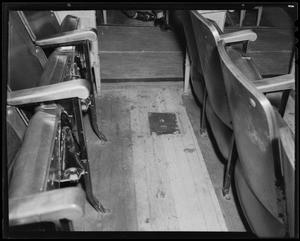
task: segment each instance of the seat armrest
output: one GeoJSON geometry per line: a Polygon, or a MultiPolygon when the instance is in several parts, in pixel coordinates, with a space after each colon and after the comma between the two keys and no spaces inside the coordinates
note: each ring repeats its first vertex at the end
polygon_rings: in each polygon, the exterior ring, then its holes
{"type": "Polygon", "coordinates": [[[73,221],[79,219],[84,214],[85,193],[81,187],[69,187],[67,188],[57,189],[23,197],[9,199],[9,224],[10,226],[27,224],[32,223],[48,221],[57,221],[61,219],[67,219],[73,221]]]}
{"type": "Polygon", "coordinates": [[[251,30],[242,30],[240,31],[233,32],[231,33],[222,34],[221,33],[220,38],[222,41],[223,39],[226,44],[231,43],[246,41],[255,41],[257,38],[257,34],[251,30]]]}
{"type": "Polygon", "coordinates": [[[77,97],[81,99],[85,99],[89,97],[91,88],[90,84],[87,80],[83,79],[75,79],[77,80],[72,80],[50,85],[42,86],[20,90],[8,92],[7,99],[7,104],[13,106],[42,102],[73,98],[77,97]]]}
{"type": "Polygon", "coordinates": [[[269,78],[265,78],[261,80],[251,82],[256,86],[257,89],[264,93],[281,91],[291,89],[295,87],[295,75],[293,74],[286,74],[288,75],[283,75],[275,77],[269,78]]]}
{"type": "Polygon", "coordinates": [[[34,42],[37,46],[44,47],[56,45],[69,45],[82,42],[85,41],[96,41],[97,39],[97,32],[95,28],[84,28],[86,29],[81,29],[70,31],[63,32],[56,34],[53,35],[47,38],[34,40],[34,42]]]}

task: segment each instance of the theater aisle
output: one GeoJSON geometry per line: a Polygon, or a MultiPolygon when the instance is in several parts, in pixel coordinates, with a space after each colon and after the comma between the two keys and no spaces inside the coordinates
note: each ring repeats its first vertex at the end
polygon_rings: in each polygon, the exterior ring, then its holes
{"type": "Polygon", "coordinates": [[[87,119],[85,117],[87,141],[93,187],[96,196],[107,208],[111,209],[111,214],[101,217],[86,203],[84,219],[75,223],[75,230],[86,231],[228,231],[222,210],[200,149],[191,123],[188,117],[182,98],[182,84],[171,82],[160,83],[137,83],[102,84],[102,96],[97,100],[98,123],[110,142],[103,146],[92,132],[87,119]],[[170,134],[160,135],[150,132],[148,116],[150,112],[169,113],[175,114],[179,131],[170,134]]]}

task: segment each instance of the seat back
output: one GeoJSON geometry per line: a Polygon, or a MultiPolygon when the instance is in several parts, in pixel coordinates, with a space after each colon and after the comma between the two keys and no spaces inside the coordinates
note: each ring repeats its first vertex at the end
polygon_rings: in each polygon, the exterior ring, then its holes
{"type": "Polygon", "coordinates": [[[61,25],[60,26],[54,15],[51,11],[11,11],[9,15],[9,22],[10,26],[9,31],[9,76],[8,85],[12,91],[34,87],[38,86],[44,68],[50,55],[53,51],[53,49],[46,49],[44,50],[34,44],[34,40],[47,37],[61,31],[70,31],[79,28],[80,24],[80,18],[69,15],[65,17],[61,25]]]}
{"type": "Polygon", "coordinates": [[[49,113],[42,111],[38,111],[30,120],[22,141],[19,151],[15,157],[17,160],[13,167],[13,171],[9,187],[9,198],[21,197],[41,192],[47,190],[51,179],[50,171],[49,159],[56,155],[54,154],[55,144],[55,138],[58,138],[59,129],[60,109],[57,107],[51,111],[55,113],[49,113]]]}
{"type": "Polygon", "coordinates": [[[190,66],[191,64],[191,80],[194,91],[197,97],[201,104],[202,104],[204,95],[205,85],[204,78],[202,74],[202,69],[196,42],[194,30],[193,28],[190,14],[188,10],[183,10],[182,19],[185,34],[188,53],[191,61],[190,66]]]}
{"type": "Polygon", "coordinates": [[[218,29],[207,19],[200,14],[197,10],[193,10],[190,14],[194,31],[201,64],[209,101],[214,112],[227,126],[231,127],[230,119],[223,78],[219,55],[217,48],[217,43],[220,39],[218,29]]]}
{"type": "Polygon", "coordinates": [[[33,40],[38,39],[45,38],[51,35],[55,34],[59,32],[60,26],[59,22],[57,20],[53,11],[19,11],[19,15],[20,14],[24,16],[24,21],[31,32],[32,34],[33,40]]]}
{"type": "Polygon", "coordinates": [[[57,33],[75,30],[80,28],[80,18],[71,15],[67,15],[63,20],[60,25],[53,11],[17,11],[22,18],[23,22],[30,34],[33,40],[46,38],[57,33]]]}
{"type": "MultiPolygon", "coordinates": [[[[224,42],[220,41],[218,45],[218,50],[220,54],[221,64],[223,71],[225,87],[227,93],[227,97],[239,159],[240,164],[246,181],[252,192],[268,212],[281,223],[285,222],[280,217],[283,212],[282,205],[284,201],[280,190],[282,182],[281,161],[279,153],[280,149],[279,144],[278,122],[277,119],[282,117],[278,114],[276,114],[268,99],[259,91],[256,88],[249,79],[247,79],[233,63],[229,57],[225,49],[224,42]]],[[[252,213],[256,210],[250,210],[252,213]]]]}
{"type": "Polygon", "coordinates": [[[12,91],[16,90],[25,89],[37,86],[39,80],[42,74],[45,65],[48,59],[41,48],[34,45],[30,36],[18,12],[16,11],[10,11],[9,16],[9,34],[8,63],[8,85],[12,91]]]}
{"type": "Polygon", "coordinates": [[[27,120],[24,120],[24,115],[18,108],[10,106],[7,106],[6,109],[7,113],[6,124],[6,148],[5,150],[7,154],[7,162],[6,164],[8,176],[8,187],[10,184],[11,176],[13,167],[14,165],[15,157],[17,154],[21,146],[25,131],[27,126],[26,127],[27,120]]]}

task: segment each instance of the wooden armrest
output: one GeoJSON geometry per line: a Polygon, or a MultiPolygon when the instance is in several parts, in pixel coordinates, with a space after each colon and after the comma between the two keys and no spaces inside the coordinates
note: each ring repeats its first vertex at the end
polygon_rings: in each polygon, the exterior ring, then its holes
{"type": "Polygon", "coordinates": [[[89,41],[96,41],[97,39],[97,33],[96,29],[92,28],[84,28],[86,29],[81,29],[70,31],[63,32],[53,35],[50,37],[42,39],[39,39],[34,41],[36,45],[43,47],[51,46],[56,45],[68,45],[88,40],[89,41]]]}
{"type": "Polygon", "coordinates": [[[74,220],[78,219],[83,216],[84,211],[85,193],[81,187],[68,187],[44,192],[19,198],[9,198],[9,224],[10,226],[27,224],[32,223],[47,221],[56,221],[62,219],[74,220]]]}
{"type": "Polygon", "coordinates": [[[251,30],[240,30],[242,31],[238,31],[230,33],[222,34],[220,35],[220,39],[224,40],[225,43],[232,43],[244,41],[255,41],[257,38],[257,34],[251,30]]]}
{"type": "Polygon", "coordinates": [[[284,75],[270,78],[265,78],[261,80],[251,82],[256,86],[257,90],[258,88],[261,92],[265,93],[272,92],[281,91],[294,88],[295,86],[295,75],[293,74],[286,74],[288,75],[284,75]]]}
{"type": "Polygon", "coordinates": [[[16,91],[8,92],[7,99],[7,104],[14,106],[49,101],[72,98],[77,97],[83,99],[89,98],[91,88],[90,84],[87,80],[83,79],[75,79],[77,80],[66,81],[55,84],[20,90],[16,91]]]}

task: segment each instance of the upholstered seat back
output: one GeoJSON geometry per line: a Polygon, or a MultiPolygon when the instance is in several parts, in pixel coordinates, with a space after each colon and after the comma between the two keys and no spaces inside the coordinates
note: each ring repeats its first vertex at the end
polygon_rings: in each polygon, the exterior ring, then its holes
{"type": "Polygon", "coordinates": [[[47,58],[43,50],[39,47],[34,45],[30,36],[18,12],[16,11],[11,11],[9,15],[9,37],[8,60],[8,85],[12,91],[17,90],[31,88],[37,86],[39,80],[42,74],[44,66],[47,62],[47,58]]]}
{"type": "Polygon", "coordinates": [[[45,38],[54,34],[58,33],[60,28],[60,25],[55,16],[54,12],[50,11],[22,11],[21,14],[24,14],[25,19],[30,27],[35,37],[35,39],[38,39],[45,38]]]}

